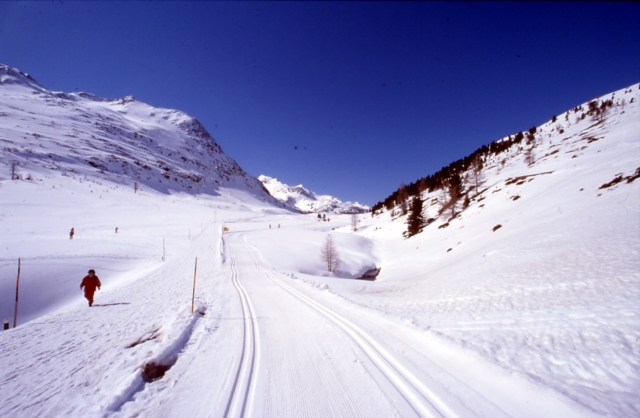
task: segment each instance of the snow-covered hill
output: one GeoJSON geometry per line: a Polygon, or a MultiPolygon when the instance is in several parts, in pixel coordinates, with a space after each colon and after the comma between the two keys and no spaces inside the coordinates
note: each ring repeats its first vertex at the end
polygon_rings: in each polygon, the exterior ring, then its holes
{"type": "Polygon", "coordinates": [[[421,192],[424,219],[432,222],[422,232],[408,239],[403,237],[408,222],[399,205],[379,209],[375,218],[363,217],[358,233],[374,242],[381,272],[375,286],[354,284],[338,293],[357,304],[403,319],[481,355],[504,368],[557,390],[602,415],[622,417],[639,416],[640,360],[640,142],[640,83],[592,100],[602,109],[607,102],[605,113],[590,112],[596,106],[585,103],[536,128],[534,139],[515,143],[503,151],[486,153],[479,186],[476,193],[472,170],[460,172],[463,194],[457,203],[454,217],[450,208],[441,213],[442,205],[451,198],[446,189],[421,192]],[[465,193],[470,198],[465,208],[465,193]]]}
{"type": "Polygon", "coordinates": [[[88,93],[68,93],[52,92],[41,86],[31,76],[0,63],[0,178],[10,178],[15,163],[15,174],[21,178],[41,181],[44,175],[56,173],[80,180],[87,178],[100,179],[133,187],[136,182],[140,188],[149,188],[166,193],[170,191],[216,195],[220,187],[242,188],[263,199],[273,202],[259,181],[245,172],[233,159],[229,158],[201,124],[194,118],[180,111],[153,107],[128,96],[120,99],[104,99],[88,93]]]}
{"type": "MultiPolygon", "coordinates": [[[[18,258],[21,262],[18,327],[0,333],[0,410],[5,417],[351,416],[544,417],[640,417],[640,304],[640,85],[596,99],[612,103],[604,117],[589,115],[587,103],[537,128],[534,138],[486,154],[480,187],[475,192],[467,169],[460,172],[469,201],[459,200],[456,216],[440,211],[443,190],[422,191],[425,218],[434,218],[419,234],[405,239],[406,219],[399,206],[377,209],[377,216],[359,216],[355,232],[349,215],[331,215],[331,222],[319,222],[315,214],[302,214],[275,207],[240,176],[219,177],[213,195],[188,189],[186,179],[165,188],[167,178],[156,173],[149,184],[118,163],[103,173],[74,153],[76,147],[103,160],[110,146],[85,144],[78,127],[89,127],[83,116],[63,114],[65,128],[56,136],[49,131],[55,163],[48,165],[30,128],[44,129],[31,105],[36,101],[40,111],[55,112],[46,100],[65,104],[68,113],[80,102],[101,108],[92,111],[97,121],[119,106],[140,110],[140,104],[118,105],[81,98],[60,100],[25,76],[4,77],[0,88],[22,92],[0,102],[2,139],[10,132],[11,150],[3,150],[0,195],[0,319],[13,319],[18,258]],[[77,286],[89,268],[96,269],[103,285],[90,309],[77,286]],[[327,272],[320,256],[327,235],[332,234],[341,263],[335,272],[327,272]],[[353,280],[372,267],[382,268],[376,281],[353,280]],[[8,179],[9,158],[19,158],[19,179],[8,179]],[[134,194],[131,180],[140,178],[143,189],[134,194]]],[[[118,136],[103,137],[135,157],[138,149],[118,136]]],[[[158,147],[157,159],[173,164],[166,149],[158,147]]],[[[50,117],[51,130],[56,133],[56,118],[50,117]]],[[[168,119],[162,129],[174,130],[168,119]]]]}
{"type": "Polygon", "coordinates": [[[355,214],[368,212],[370,207],[354,202],[343,202],[336,198],[328,195],[319,195],[309,190],[301,185],[296,186],[292,186],[282,183],[278,179],[270,177],[261,174],[258,178],[269,192],[274,197],[283,202],[288,206],[296,209],[304,213],[323,213],[346,214],[355,214]]]}

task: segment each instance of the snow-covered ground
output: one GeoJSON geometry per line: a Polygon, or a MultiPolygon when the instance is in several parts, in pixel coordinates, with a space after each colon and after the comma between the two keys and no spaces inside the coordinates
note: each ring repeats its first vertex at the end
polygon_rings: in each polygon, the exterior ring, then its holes
{"type": "Polygon", "coordinates": [[[296,209],[304,213],[324,213],[347,214],[357,214],[369,212],[370,208],[357,202],[343,202],[335,197],[327,195],[319,195],[306,188],[302,185],[292,186],[281,182],[276,178],[260,175],[258,178],[273,197],[277,198],[288,206],[296,209]]]}
{"type": "MultiPolygon", "coordinates": [[[[209,194],[146,187],[136,193],[128,182],[87,172],[81,176],[33,166],[31,181],[0,178],[0,315],[12,322],[18,257],[22,260],[18,328],[0,332],[0,410],[3,417],[263,416],[284,417],[350,416],[541,417],[639,416],[640,381],[640,180],[631,181],[640,166],[639,85],[615,93],[614,101],[625,98],[626,107],[616,106],[603,123],[559,116],[558,122],[541,126],[533,164],[527,165],[520,150],[514,149],[486,163],[483,192],[454,220],[439,218],[414,238],[404,239],[405,216],[361,214],[357,231],[351,231],[351,215],[332,215],[330,223],[319,221],[316,214],[296,214],[276,206],[259,190],[230,181],[209,194]],[[319,252],[328,233],[334,236],[342,263],[334,274],[325,271],[319,252]],[[78,286],[89,268],[95,268],[103,285],[89,309],[78,286]],[[162,379],[145,383],[142,372],[150,362],[169,367],[162,379]],[[382,268],[377,281],[354,280],[373,266],[382,268]],[[190,311],[196,257],[198,262],[194,314],[190,311]],[[623,180],[609,187],[599,188],[620,175],[623,180]]],[[[436,217],[436,193],[424,195],[426,217],[436,217]]],[[[2,158],[0,169],[7,174],[11,161],[2,158]]]]}

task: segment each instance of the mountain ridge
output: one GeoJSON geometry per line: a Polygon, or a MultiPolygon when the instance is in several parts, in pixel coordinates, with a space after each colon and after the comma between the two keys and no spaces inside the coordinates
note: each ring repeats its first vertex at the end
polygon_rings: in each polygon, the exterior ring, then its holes
{"type": "Polygon", "coordinates": [[[258,178],[273,197],[279,200],[288,206],[304,213],[323,213],[346,214],[356,214],[368,212],[370,208],[357,202],[344,202],[330,195],[319,195],[312,191],[306,188],[302,184],[295,186],[291,186],[281,182],[277,178],[261,175],[258,178]]]}
{"type": "MultiPolygon", "coordinates": [[[[410,198],[426,196],[431,199],[438,192],[438,211],[427,210],[430,216],[426,223],[439,218],[447,209],[453,220],[473,199],[472,189],[478,194],[477,183],[474,187],[474,177],[485,175],[488,169],[503,168],[507,160],[522,159],[527,162],[528,169],[547,158],[558,158],[558,153],[566,146],[564,142],[575,136],[587,137],[587,143],[579,149],[565,150],[578,153],[594,142],[602,139],[599,129],[612,123],[617,124],[629,111],[636,112],[640,95],[640,84],[636,83],[632,85],[598,97],[568,110],[540,125],[502,138],[480,147],[470,154],[451,163],[432,174],[421,178],[407,185],[403,185],[381,201],[372,206],[372,213],[381,215],[385,210],[397,215],[406,215],[409,211],[408,207],[410,198]],[[462,210],[456,212],[456,205],[463,206],[462,210]]],[[[634,178],[633,174],[626,173],[626,178],[634,178]]],[[[572,158],[578,157],[576,153],[572,158]]]]}
{"type": "Polygon", "coordinates": [[[64,93],[47,90],[28,74],[0,63],[0,137],[2,145],[0,152],[0,164],[8,166],[1,170],[0,177],[17,170],[16,175],[24,177],[46,172],[56,171],[68,176],[80,178],[89,176],[137,187],[146,187],[163,193],[178,192],[217,194],[220,187],[243,189],[272,204],[278,204],[257,179],[249,175],[231,158],[225,154],[220,146],[197,119],[179,110],[154,107],[129,96],[116,99],[105,99],[90,93],[64,93]]]}

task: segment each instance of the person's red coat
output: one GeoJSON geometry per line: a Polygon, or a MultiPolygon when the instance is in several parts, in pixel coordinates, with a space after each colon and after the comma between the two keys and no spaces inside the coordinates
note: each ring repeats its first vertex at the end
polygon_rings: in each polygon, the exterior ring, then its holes
{"type": "Polygon", "coordinates": [[[98,276],[94,275],[92,278],[88,275],[83,278],[80,287],[82,288],[84,287],[85,298],[86,297],[91,300],[94,293],[96,289],[101,287],[101,283],[98,276]]]}

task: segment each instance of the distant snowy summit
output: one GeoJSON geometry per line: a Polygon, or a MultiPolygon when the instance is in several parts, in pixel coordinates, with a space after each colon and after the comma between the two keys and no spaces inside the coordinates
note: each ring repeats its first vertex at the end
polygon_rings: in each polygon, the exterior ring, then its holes
{"type": "Polygon", "coordinates": [[[172,191],[181,192],[215,194],[220,187],[243,189],[266,201],[277,204],[256,178],[247,174],[234,160],[227,156],[198,120],[178,110],[157,108],[141,102],[130,96],[118,99],[106,99],[87,93],[67,93],[53,92],[41,86],[31,76],[16,69],[0,64],[0,179],[38,177],[53,172],[79,179],[90,177],[138,187],[144,186],[165,193],[172,191]]]}
{"type": "Polygon", "coordinates": [[[288,206],[305,213],[324,213],[347,214],[355,214],[368,212],[370,207],[355,202],[343,202],[336,198],[328,195],[319,195],[307,189],[301,185],[295,186],[291,186],[283,183],[274,178],[263,175],[260,175],[258,178],[273,197],[283,202],[288,206]]]}

